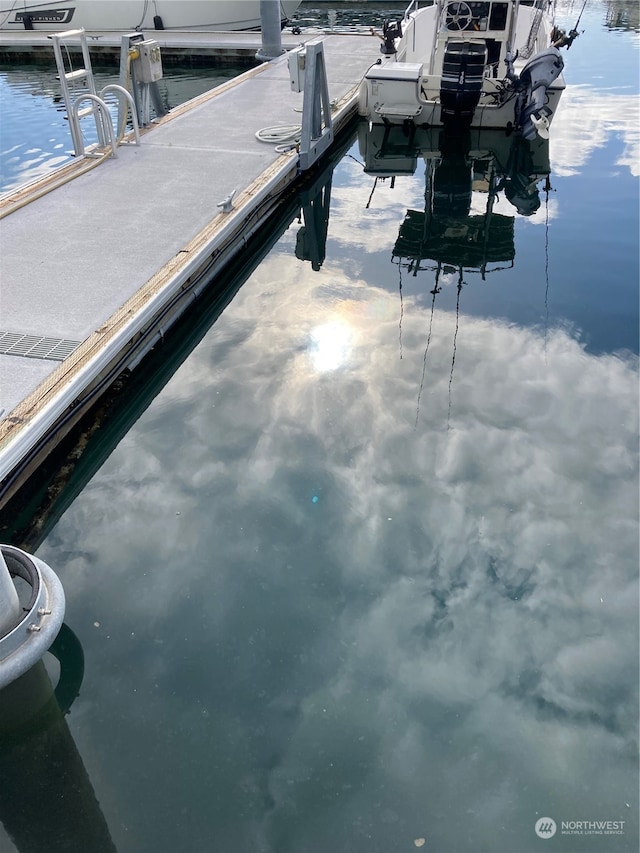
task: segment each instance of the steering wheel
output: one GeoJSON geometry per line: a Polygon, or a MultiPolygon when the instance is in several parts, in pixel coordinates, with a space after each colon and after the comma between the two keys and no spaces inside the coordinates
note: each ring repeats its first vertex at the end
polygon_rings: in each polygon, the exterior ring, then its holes
{"type": "Polygon", "coordinates": [[[473,19],[473,13],[467,2],[449,2],[445,9],[446,17],[446,26],[448,30],[461,31],[466,29],[471,23],[473,19]]]}

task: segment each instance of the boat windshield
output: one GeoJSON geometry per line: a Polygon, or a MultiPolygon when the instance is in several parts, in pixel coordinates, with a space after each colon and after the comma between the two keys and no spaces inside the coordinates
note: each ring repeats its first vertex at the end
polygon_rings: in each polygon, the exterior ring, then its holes
{"type": "Polygon", "coordinates": [[[464,2],[464,0],[451,0],[444,7],[444,13],[442,21],[442,28],[446,31],[455,33],[463,31],[468,32],[503,31],[507,28],[508,10],[509,2],[464,2]]]}

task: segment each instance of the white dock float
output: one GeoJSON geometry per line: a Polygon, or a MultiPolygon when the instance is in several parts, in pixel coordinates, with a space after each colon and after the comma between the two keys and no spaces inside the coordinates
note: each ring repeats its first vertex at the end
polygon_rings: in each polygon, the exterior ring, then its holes
{"type": "MultiPolygon", "coordinates": [[[[267,219],[284,191],[299,176],[297,152],[280,153],[255,137],[265,126],[301,124],[302,95],[291,91],[286,54],[252,70],[173,111],[143,135],[141,146],[120,145],[117,158],[108,158],[88,172],[86,159],[53,173],[53,181],[70,179],[41,196],[46,180],[0,198],[0,227],[0,508],[121,371],[135,364],[195,296],[203,278],[219,271],[267,219]],[[217,206],[235,191],[232,211],[225,213],[217,206]]],[[[359,81],[379,55],[377,38],[355,35],[326,35],[323,42],[334,130],[339,131],[355,113],[359,81]]]]}

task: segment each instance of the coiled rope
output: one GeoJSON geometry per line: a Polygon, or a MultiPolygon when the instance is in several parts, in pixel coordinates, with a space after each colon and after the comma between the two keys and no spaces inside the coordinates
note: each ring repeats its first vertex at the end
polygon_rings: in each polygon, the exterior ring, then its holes
{"type": "Polygon", "coordinates": [[[260,129],[254,134],[259,141],[268,143],[275,144],[275,150],[279,153],[285,153],[294,148],[299,144],[301,137],[301,125],[278,125],[260,129]]]}

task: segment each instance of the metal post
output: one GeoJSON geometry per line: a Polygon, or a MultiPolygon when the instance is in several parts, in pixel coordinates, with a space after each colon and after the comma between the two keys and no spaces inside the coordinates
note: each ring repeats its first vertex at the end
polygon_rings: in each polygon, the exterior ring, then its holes
{"type": "MultiPolygon", "coordinates": [[[[119,83],[122,87],[131,92],[134,102],[139,126],[145,126],[144,116],[140,96],[140,92],[135,77],[135,69],[131,58],[130,51],[135,47],[136,43],[144,40],[144,34],[139,32],[134,32],[121,36],[121,43],[120,66],[120,74],[119,83]]],[[[119,116],[118,126],[120,126],[120,114],[119,116]]]]}
{"type": "Polygon", "coordinates": [[[64,615],[65,603],[63,588],[55,573],[41,560],[9,545],[0,545],[2,557],[1,573],[3,587],[0,592],[7,595],[9,603],[0,633],[0,690],[11,684],[38,662],[51,646],[60,630],[64,615]],[[12,577],[19,577],[31,586],[32,591],[28,605],[13,623],[9,623],[12,596],[9,584],[13,587],[12,577]]]}
{"type": "Polygon", "coordinates": [[[326,151],[333,141],[333,129],[324,54],[322,40],[314,40],[306,44],[304,91],[300,149],[300,169],[305,172],[326,151]]]}
{"type": "Polygon", "coordinates": [[[283,52],[281,34],[280,11],[280,5],[279,0],[260,0],[260,13],[261,21],[262,43],[261,47],[256,54],[257,59],[263,61],[269,61],[280,56],[283,52]]]}
{"type": "MultiPolygon", "coordinates": [[[[137,79],[136,66],[136,61],[132,59],[131,53],[139,43],[145,41],[145,35],[140,32],[134,32],[122,36],[121,41],[120,66],[120,75],[119,84],[132,94],[139,127],[147,127],[150,123],[150,106],[152,100],[156,117],[163,117],[168,111],[163,101],[157,82],[146,83],[137,79]]],[[[118,127],[122,127],[122,121],[119,109],[118,127]]],[[[119,108],[124,107],[126,113],[127,107],[119,99],[119,108]]]]}

